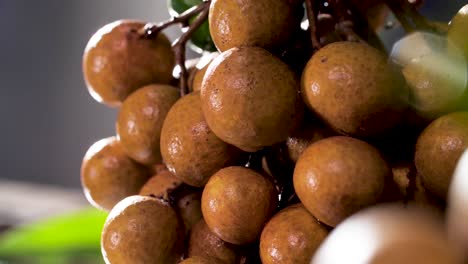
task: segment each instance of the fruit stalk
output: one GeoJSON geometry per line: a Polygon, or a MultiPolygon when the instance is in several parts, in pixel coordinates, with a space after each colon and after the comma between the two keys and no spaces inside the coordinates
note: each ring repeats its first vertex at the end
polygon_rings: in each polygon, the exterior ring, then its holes
{"type": "Polygon", "coordinates": [[[417,30],[423,30],[441,34],[445,34],[445,32],[442,32],[436,27],[430,21],[420,14],[416,8],[416,4],[411,3],[406,0],[397,0],[399,1],[391,0],[386,0],[387,5],[394,14],[402,26],[407,32],[411,32],[417,30]]]}
{"type": "Polygon", "coordinates": [[[207,9],[206,4],[211,1],[205,1],[197,6],[195,6],[187,10],[178,16],[173,17],[167,21],[158,23],[158,24],[153,23],[149,23],[143,28],[138,32],[144,37],[148,38],[157,37],[158,33],[167,28],[173,25],[178,24],[182,24],[183,26],[187,26],[189,20],[194,16],[200,13],[205,9],[207,9]]]}
{"type": "Polygon", "coordinates": [[[179,81],[179,85],[181,96],[183,96],[189,93],[188,84],[187,82],[188,78],[188,74],[187,69],[185,65],[185,61],[186,57],[185,54],[186,48],[186,44],[190,39],[192,35],[205,21],[208,17],[209,12],[209,8],[211,0],[204,0],[201,4],[196,7],[202,10],[201,11],[197,18],[193,22],[185,32],[173,43],[173,49],[175,53],[176,61],[176,66],[180,69],[179,81]]]}
{"type": "Polygon", "coordinates": [[[138,32],[145,38],[152,38],[162,31],[170,26],[177,24],[182,24],[184,27],[188,25],[190,19],[198,15],[196,18],[176,41],[171,45],[175,54],[176,64],[180,71],[179,78],[179,85],[181,96],[188,95],[189,91],[187,82],[188,78],[188,73],[185,65],[186,53],[186,44],[190,39],[193,34],[205,21],[208,16],[211,0],[204,0],[202,3],[189,9],[180,15],[176,16],[165,22],[157,24],[149,23],[138,32]]]}
{"type": "Polygon", "coordinates": [[[329,2],[332,7],[334,19],[337,19],[336,25],[335,27],[338,33],[347,41],[352,41],[356,42],[367,43],[354,31],[354,22],[350,12],[348,8],[343,0],[333,0],[329,2]]]}
{"type": "Polygon", "coordinates": [[[306,9],[309,22],[309,26],[311,37],[312,46],[314,50],[317,50],[321,48],[321,45],[319,40],[317,36],[317,30],[316,26],[317,22],[317,13],[319,12],[315,12],[316,8],[316,1],[314,0],[305,0],[306,5],[306,9]]]}

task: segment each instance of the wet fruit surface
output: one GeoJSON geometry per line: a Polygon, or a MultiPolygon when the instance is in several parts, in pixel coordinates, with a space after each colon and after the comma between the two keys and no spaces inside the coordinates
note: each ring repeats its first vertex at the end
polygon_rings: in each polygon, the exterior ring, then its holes
{"type": "Polygon", "coordinates": [[[210,230],[223,240],[230,243],[239,245],[246,244],[253,242],[258,238],[264,225],[274,211],[277,203],[276,189],[275,191],[273,184],[261,175],[249,169],[242,167],[229,167],[221,170],[214,174],[204,189],[202,197],[202,210],[203,216],[210,230]]]}
{"type": "Polygon", "coordinates": [[[156,83],[168,84],[172,79],[172,69],[174,66],[174,55],[169,41],[164,34],[159,34],[157,38],[153,39],[144,39],[136,32],[146,24],[142,22],[131,20],[119,20],[103,27],[91,38],[86,47],[83,59],[83,67],[84,75],[88,89],[94,99],[107,105],[116,106],[120,105],[127,96],[137,89],[149,84],[156,83]]]}
{"type": "Polygon", "coordinates": [[[334,227],[347,217],[365,207],[375,204],[382,193],[384,186],[385,178],[389,176],[391,172],[386,163],[380,155],[377,149],[362,141],[347,137],[331,137],[317,142],[308,147],[297,162],[294,172],[294,187],[299,198],[306,208],[320,221],[330,226],[334,227]]]}

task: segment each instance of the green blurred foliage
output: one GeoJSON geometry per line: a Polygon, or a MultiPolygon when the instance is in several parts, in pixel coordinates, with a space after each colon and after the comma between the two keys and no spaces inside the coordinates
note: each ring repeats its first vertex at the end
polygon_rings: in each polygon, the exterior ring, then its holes
{"type": "MultiPolygon", "coordinates": [[[[207,20],[206,22],[202,24],[198,30],[193,33],[191,40],[190,47],[195,51],[200,53],[203,51],[216,51],[216,48],[212,40],[209,29],[209,24],[207,20]]],[[[172,15],[177,15],[196,5],[200,4],[203,0],[168,0],[168,9],[172,15]]],[[[189,21],[193,23],[194,18],[189,21]]]]}
{"type": "Polygon", "coordinates": [[[60,263],[103,263],[100,251],[100,241],[101,231],[106,218],[107,214],[96,209],[90,208],[81,211],[44,220],[12,229],[0,235],[0,261],[9,261],[6,263],[45,263],[49,264],[60,263]],[[34,260],[33,262],[27,260],[29,259],[34,260]]]}

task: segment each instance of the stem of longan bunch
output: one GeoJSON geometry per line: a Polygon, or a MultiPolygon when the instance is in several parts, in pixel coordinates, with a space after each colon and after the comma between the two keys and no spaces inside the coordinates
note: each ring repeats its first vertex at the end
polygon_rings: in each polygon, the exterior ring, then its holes
{"type": "Polygon", "coordinates": [[[417,30],[424,30],[442,34],[446,32],[441,32],[438,28],[432,25],[431,22],[418,12],[417,7],[418,4],[416,0],[413,4],[407,0],[386,0],[387,5],[394,14],[402,26],[407,32],[411,32],[417,30]]]}
{"type": "Polygon", "coordinates": [[[332,5],[333,15],[337,20],[335,28],[340,35],[344,37],[346,41],[350,41],[366,43],[354,30],[354,22],[350,12],[343,0],[332,0],[328,2],[332,5]]]}
{"type": "Polygon", "coordinates": [[[316,0],[305,0],[306,7],[306,11],[309,22],[309,28],[311,36],[311,40],[312,46],[314,50],[317,50],[321,48],[321,45],[319,39],[317,35],[317,17],[318,13],[316,7],[316,0]]]}
{"type": "Polygon", "coordinates": [[[201,11],[199,15],[193,22],[187,30],[174,42],[173,47],[176,59],[176,66],[179,67],[180,72],[179,83],[180,90],[181,96],[183,96],[189,93],[188,83],[187,82],[188,76],[188,72],[185,63],[186,55],[185,57],[186,48],[186,44],[190,39],[194,32],[205,22],[208,17],[209,11],[209,7],[211,0],[206,0],[198,6],[201,7],[201,11]]]}
{"type": "Polygon", "coordinates": [[[189,20],[194,16],[200,13],[208,7],[210,1],[205,0],[204,2],[187,10],[178,16],[174,17],[167,21],[156,24],[152,23],[148,23],[144,28],[140,29],[139,34],[147,38],[151,38],[157,36],[159,32],[173,25],[177,24],[181,24],[185,27],[187,25],[189,20]]]}

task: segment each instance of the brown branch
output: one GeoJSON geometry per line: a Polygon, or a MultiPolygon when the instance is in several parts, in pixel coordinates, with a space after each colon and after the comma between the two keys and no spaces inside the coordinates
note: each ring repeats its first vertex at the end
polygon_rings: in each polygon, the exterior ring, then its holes
{"type": "Polygon", "coordinates": [[[321,45],[319,39],[317,35],[317,18],[318,12],[314,12],[315,2],[317,0],[305,0],[306,5],[306,9],[309,22],[309,30],[310,30],[312,46],[314,50],[317,50],[321,48],[321,45]]]}
{"type": "Polygon", "coordinates": [[[407,0],[386,0],[387,5],[405,30],[405,31],[410,32],[417,30],[423,30],[441,34],[445,33],[442,32],[436,27],[427,19],[419,13],[416,7],[418,3],[414,4],[411,3],[407,0]]]}
{"type": "Polygon", "coordinates": [[[183,96],[189,93],[188,85],[187,81],[188,77],[187,67],[186,69],[185,63],[186,55],[185,57],[186,48],[186,44],[190,39],[194,32],[204,23],[208,16],[209,12],[209,8],[211,0],[205,0],[196,8],[201,10],[201,12],[197,18],[193,22],[188,29],[188,30],[183,33],[180,38],[175,41],[172,46],[175,53],[176,61],[176,66],[180,69],[179,84],[181,96],[183,96]]]}
{"type": "Polygon", "coordinates": [[[200,13],[206,9],[210,1],[204,1],[204,2],[187,10],[178,16],[174,17],[167,21],[156,24],[152,23],[149,23],[143,28],[139,31],[139,34],[147,38],[151,38],[157,36],[159,32],[175,24],[180,24],[187,25],[190,19],[194,16],[200,13]]]}
{"type": "Polygon", "coordinates": [[[336,31],[347,41],[350,41],[366,43],[356,32],[354,29],[354,22],[351,13],[346,5],[343,0],[330,0],[330,4],[332,7],[334,17],[337,21],[335,27],[336,31]]]}

